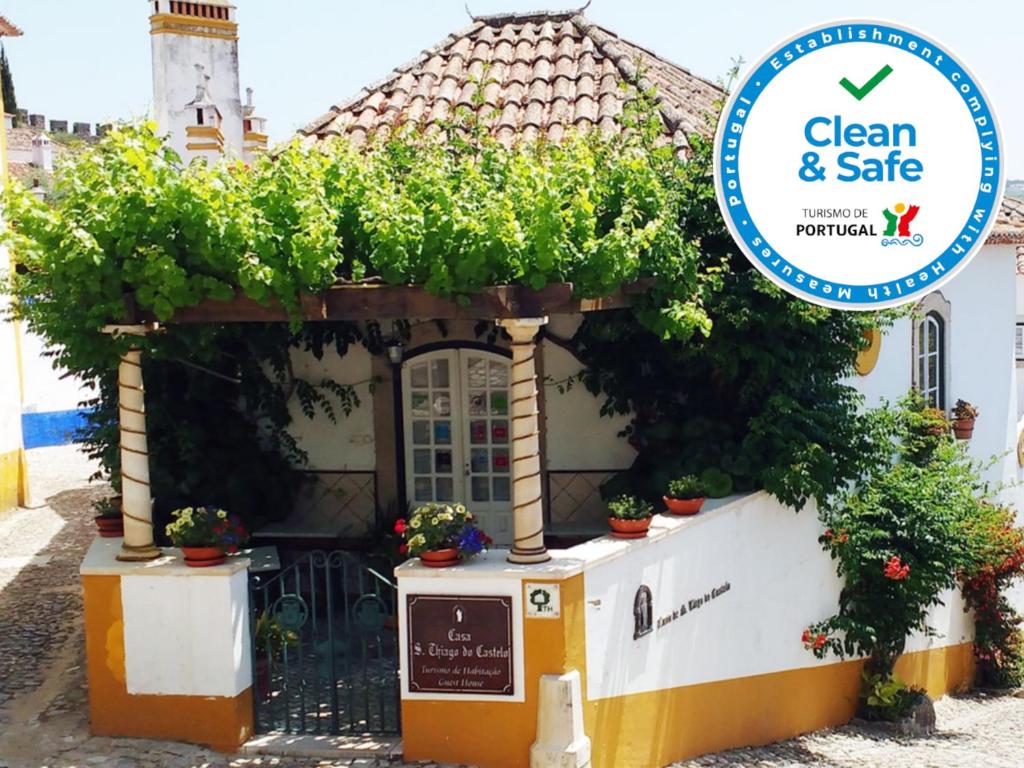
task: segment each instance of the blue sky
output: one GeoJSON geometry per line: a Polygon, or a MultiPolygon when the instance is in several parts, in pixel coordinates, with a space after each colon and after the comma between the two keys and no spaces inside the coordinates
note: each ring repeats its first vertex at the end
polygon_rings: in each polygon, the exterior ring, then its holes
{"type": "MultiPolygon", "coordinates": [[[[1010,177],[1024,178],[1024,7],[1019,0],[998,0],[980,5],[962,0],[859,0],[855,3],[826,0],[715,0],[703,3],[674,0],[592,0],[589,18],[708,79],[724,75],[734,55],[753,61],[774,42],[814,23],[841,17],[877,17],[913,25],[953,49],[983,82],[1000,115],[1010,177]]],[[[269,119],[272,139],[283,139],[300,126],[468,22],[463,0],[236,0],[240,29],[241,84],[254,87],[259,111],[269,119]]],[[[53,118],[93,122],[146,113],[151,97],[148,3],[143,0],[3,0],[0,11],[25,31],[24,37],[6,41],[21,106],[53,118]]],[[[546,0],[468,0],[476,14],[533,10],[546,0]]]]}

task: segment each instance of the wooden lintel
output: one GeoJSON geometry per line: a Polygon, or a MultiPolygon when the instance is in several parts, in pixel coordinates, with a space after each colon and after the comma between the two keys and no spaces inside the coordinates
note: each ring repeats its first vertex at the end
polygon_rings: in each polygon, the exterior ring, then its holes
{"type": "MultiPolygon", "coordinates": [[[[554,283],[535,291],[524,286],[508,285],[487,287],[460,300],[443,298],[430,293],[420,286],[360,285],[341,285],[332,287],[320,295],[302,296],[302,317],[306,322],[386,320],[415,318],[496,320],[519,317],[534,317],[623,308],[631,302],[625,290],[600,299],[582,299],[574,297],[572,283],[554,283]]],[[[290,320],[287,311],[277,300],[264,305],[240,293],[230,301],[206,300],[194,307],[179,310],[169,323],[186,323],[284,322],[290,320]]]]}

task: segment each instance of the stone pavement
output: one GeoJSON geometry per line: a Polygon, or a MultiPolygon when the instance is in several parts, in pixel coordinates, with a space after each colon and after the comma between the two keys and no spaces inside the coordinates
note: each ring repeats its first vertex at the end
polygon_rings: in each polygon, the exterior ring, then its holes
{"type": "MultiPolygon", "coordinates": [[[[143,740],[91,737],[88,731],[82,643],[81,600],[76,569],[93,533],[90,503],[104,493],[104,487],[86,482],[94,467],[71,447],[32,450],[29,455],[34,507],[0,515],[0,768],[264,768],[401,767],[382,759],[335,759],[226,756],[188,745],[143,740]]],[[[936,705],[940,733],[923,739],[896,738],[847,726],[764,747],[735,750],[678,764],[677,768],[708,766],[787,768],[791,766],[820,766],[828,768],[1017,768],[1024,766],[1024,698],[973,696],[941,699],[936,705]]]]}

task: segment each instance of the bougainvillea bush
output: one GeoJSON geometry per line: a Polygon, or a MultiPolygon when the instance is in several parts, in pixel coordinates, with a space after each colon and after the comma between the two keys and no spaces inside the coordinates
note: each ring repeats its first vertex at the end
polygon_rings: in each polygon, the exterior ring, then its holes
{"type": "Polygon", "coordinates": [[[866,671],[878,684],[889,685],[894,665],[912,632],[932,633],[926,621],[929,609],[941,603],[941,593],[956,586],[959,575],[975,568],[987,543],[977,521],[992,509],[985,501],[992,491],[980,477],[980,468],[949,433],[936,428],[937,416],[925,408],[920,396],[912,392],[894,409],[884,408],[863,417],[874,420],[887,440],[888,454],[852,488],[821,507],[825,530],[819,541],[836,563],[837,572],[844,580],[836,615],[806,629],[801,640],[819,658],[829,655],[867,657],[866,671]]]}
{"type": "Polygon", "coordinates": [[[961,575],[963,593],[969,608],[974,611],[975,621],[974,653],[977,664],[977,682],[983,686],[997,688],[1018,687],[1024,684],[1024,638],[1021,631],[1022,618],[1009,603],[1006,596],[1006,589],[1024,574],[1024,529],[1015,526],[1015,515],[1013,509],[987,504],[976,519],[974,527],[979,556],[961,575]]]}

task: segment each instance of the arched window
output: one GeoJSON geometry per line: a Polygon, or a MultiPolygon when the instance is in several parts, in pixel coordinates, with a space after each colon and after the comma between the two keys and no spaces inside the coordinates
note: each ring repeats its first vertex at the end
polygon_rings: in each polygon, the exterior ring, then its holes
{"type": "Polygon", "coordinates": [[[936,292],[926,297],[919,305],[915,316],[912,341],[913,351],[913,385],[922,394],[928,406],[947,410],[947,386],[950,367],[949,347],[950,304],[940,293],[936,292]]]}
{"type": "Polygon", "coordinates": [[[943,374],[945,363],[943,351],[944,347],[945,321],[937,312],[929,312],[918,325],[917,368],[918,387],[929,406],[945,409],[945,390],[943,374]]]}

